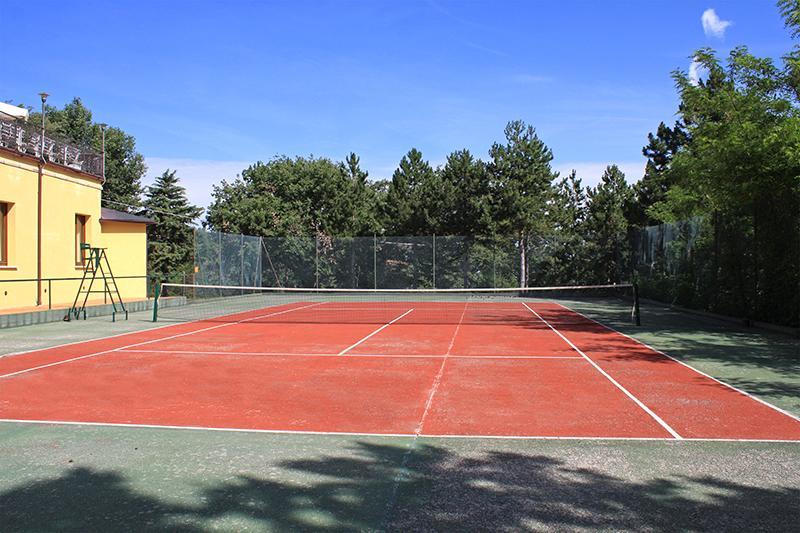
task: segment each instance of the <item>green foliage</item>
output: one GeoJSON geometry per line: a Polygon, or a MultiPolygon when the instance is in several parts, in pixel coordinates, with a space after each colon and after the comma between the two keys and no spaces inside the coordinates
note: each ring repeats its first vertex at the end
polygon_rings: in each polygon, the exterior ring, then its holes
{"type": "MultiPolygon", "coordinates": [[[[108,127],[105,133],[106,160],[105,169],[106,182],[103,191],[103,198],[108,201],[113,201],[115,209],[132,211],[140,205],[142,191],[141,180],[147,170],[143,156],[135,151],[135,141],[133,137],[114,127],[108,127]]],[[[96,133],[94,146],[99,146],[96,133]]]]}
{"type": "Polygon", "coordinates": [[[483,161],[475,159],[468,150],[458,150],[449,155],[445,164],[439,171],[443,196],[446,200],[443,204],[439,225],[436,229],[438,234],[492,236],[495,232],[492,208],[492,190],[491,178],[486,165],[483,161]]]}
{"type": "Polygon", "coordinates": [[[194,252],[194,245],[192,221],[201,215],[202,209],[191,205],[187,199],[185,190],[180,184],[175,171],[166,170],[147,190],[143,204],[144,214],[157,223],[148,227],[148,273],[162,280],[185,281],[183,276],[192,272],[194,252]]]}
{"type": "Polygon", "coordinates": [[[368,173],[360,168],[360,158],[354,153],[350,153],[344,163],[340,164],[341,170],[348,180],[352,196],[351,222],[349,234],[358,235],[366,235],[377,232],[380,228],[378,199],[379,193],[372,185],[368,179],[368,173]]]}
{"type": "Polygon", "coordinates": [[[319,235],[351,235],[368,222],[358,210],[365,207],[364,200],[372,194],[362,185],[366,177],[358,176],[357,158],[351,160],[353,167],[337,164],[328,159],[278,157],[266,163],[259,162],[245,169],[240,177],[232,182],[222,181],[213,191],[214,200],[208,210],[206,224],[216,230],[260,236],[319,235]]]}
{"type": "Polygon", "coordinates": [[[676,122],[674,128],[669,128],[662,121],[658,126],[655,136],[652,132],[648,134],[648,143],[642,150],[643,155],[647,158],[645,173],[642,179],[634,184],[634,200],[629,206],[628,218],[631,223],[638,226],[644,226],[657,223],[658,219],[652,209],[654,205],[664,201],[673,183],[668,171],[673,157],[689,140],[688,135],[680,122],[676,122]]]}
{"type": "Polygon", "coordinates": [[[395,171],[388,189],[384,206],[384,233],[392,235],[422,235],[438,228],[443,221],[445,204],[452,199],[452,189],[442,187],[440,177],[423,157],[421,152],[413,148],[401,159],[398,167],[395,171]]]}
{"type": "Polygon", "coordinates": [[[784,19],[786,27],[789,29],[791,35],[796,38],[800,37],[800,0],[778,0],[777,3],[778,8],[781,15],[784,19]]]}
{"type": "Polygon", "coordinates": [[[552,170],[550,164],[553,158],[552,152],[538,137],[534,128],[521,121],[511,121],[504,129],[506,144],[495,143],[490,150],[491,161],[489,167],[493,181],[492,191],[494,198],[497,229],[500,233],[526,235],[541,235],[547,232],[547,204],[550,197],[552,181],[558,176],[552,170]]]}
{"type": "Polygon", "coordinates": [[[561,284],[577,284],[587,281],[591,274],[589,250],[586,237],[589,199],[580,179],[574,170],[571,173],[557,182],[553,201],[549,212],[551,217],[552,225],[551,231],[539,244],[540,252],[534,254],[534,271],[539,273],[536,280],[540,284],[556,285],[561,284]]]}
{"type": "Polygon", "coordinates": [[[548,204],[552,196],[552,182],[558,175],[551,170],[550,164],[553,158],[552,152],[538,137],[534,128],[519,120],[509,122],[504,131],[506,140],[506,144],[494,143],[490,151],[489,171],[492,176],[492,188],[496,231],[500,233],[517,235],[520,260],[520,286],[528,286],[530,266],[528,262],[527,250],[531,241],[535,242],[549,232],[548,204]]]}
{"type": "MultiPolygon", "coordinates": [[[[699,216],[706,221],[706,230],[686,256],[680,269],[673,273],[676,288],[675,297],[690,301],[690,305],[722,313],[786,324],[800,324],[800,138],[800,109],[798,105],[797,47],[786,58],[782,69],[770,59],[754,57],[745,47],[737,47],[722,61],[709,48],[696,51],[695,60],[709,73],[705,79],[694,81],[685,72],[677,71],[674,75],[681,100],[679,110],[688,137],[672,152],[669,163],[658,175],[670,184],[663,195],[646,210],[649,215],[665,221],[675,221],[699,216]]],[[[798,2],[782,1],[779,6],[793,35],[798,36],[798,2]]]]}
{"type": "Polygon", "coordinates": [[[592,281],[599,283],[613,283],[625,281],[630,258],[630,248],[628,238],[629,223],[626,217],[626,206],[631,202],[632,192],[625,180],[625,176],[616,165],[610,165],[605,171],[600,182],[596,187],[588,189],[588,210],[586,223],[589,251],[592,258],[592,281]]]}

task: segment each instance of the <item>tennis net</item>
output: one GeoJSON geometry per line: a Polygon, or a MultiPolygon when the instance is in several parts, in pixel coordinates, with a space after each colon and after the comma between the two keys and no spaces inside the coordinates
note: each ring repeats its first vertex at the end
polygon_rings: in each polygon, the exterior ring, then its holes
{"type": "Polygon", "coordinates": [[[163,283],[156,292],[153,314],[153,321],[186,321],[344,324],[383,324],[395,321],[408,324],[529,324],[535,317],[531,308],[559,309],[559,323],[587,321],[579,313],[597,310],[596,316],[612,321],[633,321],[639,324],[638,292],[633,284],[515,288],[469,289],[330,289],[228,286],[163,283]]]}

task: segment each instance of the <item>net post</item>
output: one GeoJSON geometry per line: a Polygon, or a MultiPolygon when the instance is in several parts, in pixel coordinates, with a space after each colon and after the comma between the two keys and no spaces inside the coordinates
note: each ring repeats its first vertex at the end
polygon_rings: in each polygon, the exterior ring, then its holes
{"type": "Polygon", "coordinates": [[[161,285],[157,279],[154,293],[153,316],[152,321],[157,323],[158,309],[158,304],[161,291],[161,285]]]}
{"type": "Polygon", "coordinates": [[[640,309],[639,293],[638,284],[634,282],[632,285],[633,295],[633,303],[632,316],[635,326],[641,326],[640,309]]]}

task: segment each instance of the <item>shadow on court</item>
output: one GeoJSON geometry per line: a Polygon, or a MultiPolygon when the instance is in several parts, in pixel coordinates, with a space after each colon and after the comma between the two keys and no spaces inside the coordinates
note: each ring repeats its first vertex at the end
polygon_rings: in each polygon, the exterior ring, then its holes
{"type": "MultiPolygon", "coordinates": [[[[143,530],[199,531],[212,530],[382,530],[403,531],[436,530],[574,530],[578,529],[719,531],[726,530],[791,531],[800,521],[798,480],[781,477],[779,463],[773,471],[750,475],[745,464],[738,464],[732,471],[747,480],[731,481],[731,472],[710,473],[704,466],[699,446],[622,450],[601,445],[571,444],[584,458],[574,461],[550,444],[533,444],[558,453],[512,450],[515,444],[491,442],[444,445],[419,444],[402,469],[406,447],[354,440],[346,453],[316,454],[262,465],[253,473],[232,466],[209,482],[201,471],[181,480],[184,487],[170,492],[168,485],[135,490],[131,477],[138,477],[134,466],[112,470],[83,465],[63,470],[61,474],[6,488],[0,494],[3,531],[120,531],[143,530]],[[587,466],[597,453],[608,454],[596,467],[587,466]],[[178,496],[187,487],[197,489],[190,499],[178,496]],[[662,464],[672,458],[684,464],[673,469],[662,464]]],[[[738,455],[745,451],[757,462],[773,453],[763,448],[744,450],[740,447],[724,452],[738,455]]],[[[783,448],[796,458],[796,450],[783,448]]]]}
{"type": "MultiPolygon", "coordinates": [[[[796,414],[800,412],[800,338],[738,325],[654,305],[642,306],[642,327],[633,326],[625,317],[626,303],[619,301],[600,301],[590,305],[573,302],[564,302],[571,308],[648,344],[715,377],[796,414]]],[[[598,328],[586,324],[574,323],[574,315],[566,310],[554,314],[556,322],[564,322],[556,326],[569,339],[584,338],[581,347],[588,352],[603,353],[620,360],[640,359],[658,363],[673,364],[670,360],[645,349],[636,349],[634,345],[610,332],[608,336],[596,335],[592,340],[586,341],[587,327],[596,332],[598,328]]]]}

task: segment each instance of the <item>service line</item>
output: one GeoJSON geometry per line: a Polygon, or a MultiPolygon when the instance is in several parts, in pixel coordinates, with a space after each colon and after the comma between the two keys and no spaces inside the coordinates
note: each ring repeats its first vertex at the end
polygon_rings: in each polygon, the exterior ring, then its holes
{"type": "Polygon", "coordinates": [[[343,355],[352,349],[358,346],[370,338],[389,326],[406,316],[414,310],[413,307],[402,314],[378,328],[355,343],[341,351],[336,355],[343,355]]]}
{"type": "Polygon", "coordinates": [[[129,348],[151,344],[157,342],[163,341],[212,330],[233,325],[244,323],[253,320],[275,316],[324,304],[324,301],[304,306],[278,312],[274,312],[245,319],[234,322],[220,324],[188,332],[131,344],[116,348],[101,351],[33,367],[10,373],[0,375],[0,379],[16,376],[37,370],[55,366],[102,355],[114,352],[119,352],[129,348]]]}

